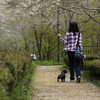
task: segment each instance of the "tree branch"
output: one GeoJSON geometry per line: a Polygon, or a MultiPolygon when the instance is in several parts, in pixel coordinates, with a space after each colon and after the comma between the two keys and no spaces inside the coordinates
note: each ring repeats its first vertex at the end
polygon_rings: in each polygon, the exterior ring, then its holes
{"type": "Polygon", "coordinates": [[[99,21],[96,19],[91,15],[84,9],[84,12],[91,18],[96,22],[99,24],[100,24],[100,21],[99,21]]]}

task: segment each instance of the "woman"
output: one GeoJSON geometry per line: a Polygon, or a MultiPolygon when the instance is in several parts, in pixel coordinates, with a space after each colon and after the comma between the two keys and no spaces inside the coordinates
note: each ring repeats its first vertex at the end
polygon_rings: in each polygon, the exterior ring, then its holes
{"type": "Polygon", "coordinates": [[[76,75],[76,82],[79,83],[80,83],[81,77],[80,65],[80,61],[75,58],[74,56],[75,50],[76,52],[76,47],[78,39],[78,35],[79,37],[79,45],[81,49],[82,53],[83,52],[82,41],[82,35],[79,30],[78,26],[76,22],[71,22],[69,26],[69,29],[64,38],[60,35],[62,34],[58,34],[58,36],[62,42],[63,42],[65,46],[64,47],[64,51],[67,51],[68,56],[69,60],[70,74],[70,81],[74,81],[75,77],[74,76],[74,69],[75,67],[76,75]],[[80,33],[80,37],[79,35],[80,33]]]}

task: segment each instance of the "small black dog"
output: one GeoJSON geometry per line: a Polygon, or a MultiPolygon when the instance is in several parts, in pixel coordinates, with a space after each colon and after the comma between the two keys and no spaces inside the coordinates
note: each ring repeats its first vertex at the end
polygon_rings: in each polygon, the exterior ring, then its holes
{"type": "Polygon", "coordinates": [[[62,70],[61,74],[59,74],[57,78],[57,81],[58,83],[60,78],[62,82],[65,82],[65,76],[66,78],[65,74],[69,72],[65,70],[62,70]]]}

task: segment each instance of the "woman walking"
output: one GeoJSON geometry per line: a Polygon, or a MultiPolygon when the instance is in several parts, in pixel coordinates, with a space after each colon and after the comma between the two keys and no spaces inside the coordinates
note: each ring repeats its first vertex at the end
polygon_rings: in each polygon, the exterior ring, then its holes
{"type": "Polygon", "coordinates": [[[82,41],[82,35],[79,30],[78,26],[76,22],[71,22],[69,26],[69,29],[64,38],[60,35],[62,34],[58,34],[58,36],[62,42],[63,42],[65,46],[64,47],[64,51],[67,51],[68,56],[69,60],[70,75],[70,81],[74,81],[75,79],[74,72],[74,68],[76,72],[76,82],[79,83],[80,83],[81,79],[80,63],[80,60],[76,59],[74,55],[74,54],[76,50],[78,38],[79,35],[79,46],[81,50],[81,54],[83,52],[82,41]]]}

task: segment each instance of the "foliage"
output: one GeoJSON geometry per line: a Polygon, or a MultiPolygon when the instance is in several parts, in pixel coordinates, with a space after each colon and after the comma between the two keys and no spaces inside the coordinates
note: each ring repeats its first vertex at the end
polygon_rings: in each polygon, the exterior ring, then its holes
{"type": "MultiPolygon", "coordinates": [[[[83,45],[98,45],[100,44],[98,40],[100,39],[99,37],[100,37],[98,33],[100,31],[99,28],[100,23],[99,20],[100,20],[99,15],[99,6],[100,4],[91,0],[86,0],[82,1],[78,0],[73,1],[63,0],[57,0],[59,1],[51,0],[53,1],[47,0],[41,0],[43,1],[37,0],[15,0],[17,1],[11,0],[5,0],[5,1],[2,6],[1,13],[5,20],[2,19],[1,24],[1,39],[0,41],[2,45],[5,48],[14,50],[18,52],[29,52],[34,53],[39,56],[37,57],[41,60],[46,60],[51,59],[51,56],[50,55],[57,50],[57,41],[56,34],[58,33],[62,33],[60,34],[65,35],[66,31],[68,30],[69,22],[74,20],[78,22],[80,29],[81,32],[82,30],[83,38],[83,45]],[[6,17],[6,18],[4,17],[5,15],[6,17]]],[[[62,45],[60,47],[62,50],[62,45]]]]}
{"type": "Polygon", "coordinates": [[[32,79],[34,77],[33,75],[33,74],[35,70],[36,66],[35,64],[32,64],[30,68],[29,68],[27,73],[24,75],[24,79],[20,81],[20,84],[19,82],[18,87],[17,85],[13,92],[11,96],[12,100],[22,100],[22,99],[25,100],[29,100],[31,93],[32,92],[34,91],[31,91],[30,85],[31,81],[31,77],[32,79]],[[17,99],[15,99],[15,98],[16,98],[17,99]],[[33,77],[32,77],[32,76],[33,76],[33,77]]]}
{"type": "Polygon", "coordinates": [[[98,56],[94,54],[89,54],[91,55],[85,55],[87,56],[85,60],[87,61],[91,61],[94,60],[99,59],[99,56],[98,56]]]}
{"type": "Polygon", "coordinates": [[[53,65],[53,61],[52,60],[50,61],[45,61],[47,60],[43,61],[38,60],[33,62],[37,65],[44,65],[48,66],[53,65]]]}
{"type": "Polygon", "coordinates": [[[98,77],[94,75],[91,75],[91,72],[89,70],[86,70],[82,71],[82,77],[86,80],[94,84],[99,87],[100,87],[100,79],[98,75],[98,77]]]}
{"type": "Polygon", "coordinates": [[[85,61],[84,65],[85,69],[90,71],[91,73],[91,74],[99,76],[97,75],[100,75],[100,60],[93,60],[91,61],[85,61]]]}
{"type": "Polygon", "coordinates": [[[92,0],[95,1],[99,1],[97,0],[92,0]]]}
{"type": "MultiPolygon", "coordinates": [[[[88,23],[86,23],[83,30],[84,30],[83,38],[84,38],[84,41],[83,42],[85,44],[85,46],[92,45],[92,46],[99,46],[100,43],[99,42],[100,36],[98,32],[100,31],[100,28],[99,27],[100,24],[96,23],[94,20],[89,20],[88,23]],[[97,27],[94,27],[94,26],[97,26],[97,27]],[[85,35],[84,34],[85,34],[85,35]]],[[[100,20],[100,18],[96,18],[100,20]]],[[[95,51],[96,51],[96,50],[95,51]]]]}
{"type": "Polygon", "coordinates": [[[69,65],[68,55],[67,55],[63,57],[63,60],[66,65],[66,66],[70,66],[69,65]]]}
{"type": "Polygon", "coordinates": [[[99,87],[100,87],[100,76],[99,78],[100,74],[100,60],[98,56],[96,56],[90,55],[89,57],[88,55],[85,61],[83,67],[84,65],[83,69],[84,68],[82,75],[85,80],[86,78],[86,80],[91,82],[99,87]]]}
{"type": "Polygon", "coordinates": [[[33,71],[34,66],[32,64],[31,66],[32,60],[29,54],[24,54],[11,51],[2,50],[0,53],[0,96],[1,94],[0,99],[3,100],[11,100],[11,96],[12,98],[12,100],[21,100],[23,99],[17,99],[17,97],[20,98],[24,98],[24,97],[27,93],[25,95],[25,92],[27,92],[33,71]],[[14,95],[16,91],[16,99],[15,99],[14,95]]]}

